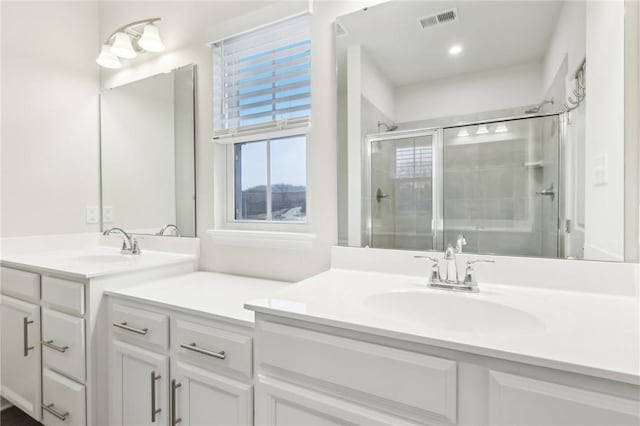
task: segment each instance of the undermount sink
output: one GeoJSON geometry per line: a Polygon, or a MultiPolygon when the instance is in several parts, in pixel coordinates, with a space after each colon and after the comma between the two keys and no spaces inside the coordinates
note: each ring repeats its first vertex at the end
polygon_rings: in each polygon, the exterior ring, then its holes
{"type": "Polygon", "coordinates": [[[123,263],[128,262],[132,260],[130,256],[126,255],[112,254],[94,254],[92,255],[81,255],[77,257],[77,260],[82,263],[91,264],[104,264],[123,263]]]}
{"type": "Polygon", "coordinates": [[[524,311],[501,304],[478,298],[474,295],[466,295],[425,290],[401,290],[371,295],[365,299],[364,306],[368,309],[373,310],[378,314],[403,320],[422,323],[430,327],[461,332],[467,332],[485,334],[504,333],[523,334],[531,334],[545,331],[544,323],[537,317],[524,311]]]}

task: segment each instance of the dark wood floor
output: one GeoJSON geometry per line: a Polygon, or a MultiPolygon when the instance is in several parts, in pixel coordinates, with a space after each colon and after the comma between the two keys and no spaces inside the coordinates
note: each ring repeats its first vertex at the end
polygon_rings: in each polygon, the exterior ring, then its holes
{"type": "Polygon", "coordinates": [[[0,425],[5,426],[41,426],[41,424],[17,408],[15,407],[11,407],[4,410],[0,412],[0,425]]]}

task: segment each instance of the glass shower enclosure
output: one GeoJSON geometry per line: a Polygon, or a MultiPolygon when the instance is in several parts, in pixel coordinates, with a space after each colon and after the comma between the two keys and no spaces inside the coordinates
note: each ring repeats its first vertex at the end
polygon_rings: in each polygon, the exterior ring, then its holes
{"type": "Polygon", "coordinates": [[[455,244],[459,234],[465,235],[467,243],[465,251],[477,253],[556,257],[562,256],[560,241],[560,124],[559,115],[531,117],[432,129],[390,132],[368,136],[366,140],[368,159],[365,197],[368,216],[365,228],[365,239],[371,247],[422,250],[444,250],[448,244],[455,244]]]}

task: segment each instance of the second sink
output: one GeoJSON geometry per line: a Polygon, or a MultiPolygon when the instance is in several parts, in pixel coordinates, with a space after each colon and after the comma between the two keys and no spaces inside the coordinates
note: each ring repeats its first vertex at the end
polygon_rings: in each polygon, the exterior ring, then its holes
{"type": "Polygon", "coordinates": [[[418,322],[430,327],[461,332],[467,332],[483,334],[507,333],[514,334],[531,334],[545,331],[544,323],[537,317],[527,312],[498,303],[478,298],[476,295],[444,294],[429,290],[416,290],[412,289],[386,292],[372,295],[366,298],[364,302],[365,308],[373,310],[378,314],[405,321],[418,322]]]}

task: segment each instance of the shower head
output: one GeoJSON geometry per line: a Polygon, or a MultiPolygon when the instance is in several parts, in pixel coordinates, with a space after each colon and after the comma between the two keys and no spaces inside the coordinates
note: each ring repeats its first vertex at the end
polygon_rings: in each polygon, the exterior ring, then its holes
{"type": "Polygon", "coordinates": [[[381,126],[383,126],[387,129],[384,131],[388,132],[396,130],[398,127],[397,125],[393,124],[391,126],[383,122],[379,121],[378,121],[377,125],[378,127],[378,131],[380,131],[381,126]]]}
{"type": "Polygon", "coordinates": [[[538,104],[533,107],[526,110],[525,111],[526,114],[534,114],[539,113],[541,109],[544,105],[549,104],[553,105],[554,103],[554,99],[552,98],[549,100],[545,100],[542,102],[538,104]]]}

